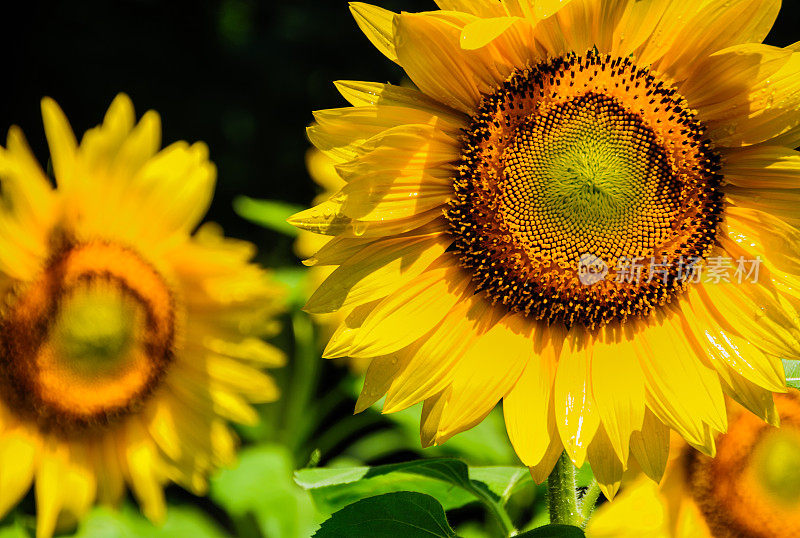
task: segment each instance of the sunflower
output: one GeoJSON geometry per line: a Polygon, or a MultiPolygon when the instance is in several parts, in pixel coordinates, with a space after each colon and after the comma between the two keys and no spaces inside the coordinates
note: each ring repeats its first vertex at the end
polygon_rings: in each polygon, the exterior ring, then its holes
{"type": "Polygon", "coordinates": [[[670,428],[707,455],[715,454],[714,434],[727,430],[725,393],[768,422],[776,418],[772,393],[786,391],[781,358],[797,357],[800,349],[800,234],[796,209],[800,200],[800,132],[800,53],[761,44],[778,14],[780,0],[502,0],[438,0],[440,11],[399,14],[357,2],[350,6],[358,24],[379,51],[403,68],[418,90],[371,82],[340,81],[335,84],[351,107],[319,111],[307,135],[332,160],[346,185],[330,199],[290,219],[297,227],[332,237],[314,257],[316,264],[336,267],[306,304],[311,313],[341,312],[347,316],[329,342],[324,356],[371,358],[357,411],[385,398],[382,411],[392,413],[424,400],[420,434],[424,445],[434,445],[478,424],[501,399],[509,438],[521,460],[539,481],[547,477],[563,450],[578,467],[588,460],[607,497],[615,493],[630,455],[657,481],[666,465],[670,428]]]}
{"type": "Polygon", "coordinates": [[[662,485],[658,486],[645,479],[636,480],[622,492],[616,502],[602,506],[590,522],[587,534],[591,538],[632,536],[641,537],[680,537],[772,538],[800,535],[800,522],[796,516],[800,511],[800,392],[792,389],[788,394],[776,396],[776,402],[781,424],[780,428],[769,426],[739,409],[731,411],[729,431],[717,438],[717,456],[714,460],[678,441],[673,447],[662,485]]]}
{"type": "Polygon", "coordinates": [[[200,495],[206,490],[206,475],[214,468],[234,462],[236,439],[226,420],[255,424],[258,416],[249,403],[275,400],[277,393],[273,380],[259,370],[283,364],[282,354],[259,338],[276,330],[269,318],[279,310],[279,291],[260,268],[249,263],[255,252],[251,244],[224,238],[219,227],[207,223],[193,234],[212,198],[216,172],[205,145],[178,142],[160,151],[160,121],[157,113],[147,112],[137,124],[130,99],[122,94],[114,100],[101,125],[87,132],[79,145],[61,110],[51,99],[43,99],[42,108],[57,189],[40,168],[17,127],[9,130],[6,149],[0,149],[1,210],[0,214],[0,289],[3,297],[0,336],[0,518],[7,513],[35,482],[37,537],[49,537],[55,530],[75,524],[96,501],[116,505],[129,485],[149,519],[159,523],[165,517],[164,484],[173,481],[200,495]]]}

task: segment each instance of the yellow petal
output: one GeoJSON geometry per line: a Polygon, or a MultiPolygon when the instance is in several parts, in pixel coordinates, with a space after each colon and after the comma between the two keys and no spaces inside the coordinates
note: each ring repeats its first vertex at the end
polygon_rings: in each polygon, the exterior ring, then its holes
{"type": "Polygon", "coordinates": [[[441,133],[457,139],[462,122],[451,123],[446,118],[416,107],[379,105],[364,106],[322,110],[314,113],[316,123],[307,129],[308,138],[316,147],[337,163],[346,162],[356,158],[363,153],[362,147],[371,139],[393,128],[397,132],[427,125],[441,133]]]}
{"type": "Polygon", "coordinates": [[[541,484],[548,478],[557,462],[564,450],[561,440],[554,429],[549,435],[550,443],[541,461],[537,464],[529,467],[530,472],[533,479],[537,484],[541,484]]]}
{"type": "Polygon", "coordinates": [[[760,43],[770,31],[780,8],[780,0],[711,0],[704,3],[694,16],[681,27],[670,50],[655,67],[662,72],[670,75],[677,80],[684,80],[691,74],[696,58],[708,55],[734,45],[745,43],[760,43]]]}
{"type": "Polygon", "coordinates": [[[408,363],[408,354],[396,353],[388,356],[374,358],[370,363],[366,372],[364,385],[362,389],[355,407],[355,412],[359,413],[371,406],[381,398],[385,394],[396,375],[405,369],[408,363]]]}
{"type": "Polygon", "coordinates": [[[410,14],[404,13],[396,16],[395,27],[398,60],[408,75],[422,91],[448,106],[472,115],[481,99],[481,92],[487,92],[510,74],[511,65],[503,65],[498,57],[495,62],[488,47],[475,50],[465,50],[460,47],[461,28],[449,22],[424,14],[410,14]]]}
{"type": "Polygon", "coordinates": [[[133,491],[142,506],[142,510],[145,516],[156,524],[163,523],[166,515],[166,505],[162,487],[163,477],[162,464],[156,448],[143,427],[136,418],[128,421],[125,430],[125,434],[118,439],[118,447],[133,491]]]}
{"type": "Polygon", "coordinates": [[[355,357],[370,357],[390,354],[412,343],[434,328],[462,298],[470,279],[462,273],[460,267],[448,263],[430,268],[384,299],[368,316],[356,337],[349,355],[355,357]]]}
{"type": "Polygon", "coordinates": [[[769,354],[787,357],[796,357],[800,346],[798,341],[796,315],[791,312],[791,307],[781,304],[777,298],[769,294],[762,286],[750,284],[721,283],[704,285],[701,291],[701,297],[709,312],[718,323],[732,332],[755,344],[769,354]]]}
{"type": "Polygon", "coordinates": [[[769,356],[750,342],[731,332],[719,327],[704,303],[698,295],[693,290],[686,296],[692,308],[683,308],[687,321],[687,325],[694,333],[694,340],[701,349],[700,356],[705,355],[719,373],[729,370],[770,391],[783,392],[785,388],[782,363],[777,357],[769,356]]]}
{"type": "Polygon", "coordinates": [[[34,439],[20,431],[5,431],[0,438],[0,518],[4,517],[8,512],[25,494],[29,488],[34,475],[37,444],[34,439]]]}
{"type": "Polygon", "coordinates": [[[534,333],[534,354],[512,390],[503,398],[503,409],[506,427],[511,443],[523,464],[530,467],[539,463],[544,456],[550,443],[549,432],[556,430],[552,406],[552,391],[557,365],[559,338],[564,338],[560,331],[553,328],[538,327],[534,333]]]}
{"type": "Polygon", "coordinates": [[[591,442],[588,449],[587,456],[594,475],[601,490],[608,500],[613,500],[619,489],[624,471],[624,467],[617,454],[617,449],[613,447],[609,438],[605,431],[604,427],[601,425],[591,442]]]}
{"type": "Polygon", "coordinates": [[[594,342],[591,370],[591,380],[592,392],[598,413],[617,456],[623,463],[627,463],[630,434],[641,428],[645,409],[645,381],[635,350],[629,340],[632,335],[625,334],[621,328],[608,326],[594,342]]]}
{"type": "Polygon", "coordinates": [[[777,146],[755,146],[746,148],[727,154],[724,161],[722,172],[726,182],[738,187],[750,189],[762,188],[785,189],[800,189],[800,153],[793,149],[777,146]]]}
{"type": "Polygon", "coordinates": [[[451,393],[451,389],[449,388],[425,400],[422,410],[420,424],[420,432],[421,444],[424,449],[437,444],[437,436],[439,428],[439,422],[444,408],[451,393]]]}
{"type": "Polygon", "coordinates": [[[382,300],[377,298],[377,300],[355,307],[344,319],[339,325],[330,339],[323,353],[323,358],[336,358],[346,356],[353,343],[354,339],[363,323],[366,318],[371,312],[382,300]]]}
{"type": "Polygon", "coordinates": [[[359,27],[376,48],[388,58],[393,61],[398,62],[397,53],[395,49],[395,39],[393,29],[393,20],[396,14],[392,12],[379,7],[359,2],[350,2],[350,9],[359,27]]]}
{"type": "Polygon", "coordinates": [[[586,536],[593,538],[666,538],[670,537],[667,521],[668,517],[667,508],[663,502],[655,483],[645,478],[641,478],[625,488],[613,503],[605,503],[599,506],[588,522],[586,536]]]}
{"type": "Polygon", "coordinates": [[[370,105],[393,106],[413,108],[430,113],[435,116],[444,118],[448,123],[465,125],[468,118],[461,113],[447,107],[416,89],[375,82],[345,81],[338,81],[334,83],[337,89],[346,100],[355,107],[370,105]]]}
{"type": "MultiPolygon", "coordinates": [[[[727,101],[729,113],[718,120],[708,122],[709,135],[718,146],[735,147],[757,144],[781,137],[795,137],[800,131],[800,122],[795,111],[800,104],[800,53],[793,53],[790,59],[776,72],[770,77],[750,86],[749,90],[727,101]]],[[[773,142],[773,145],[787,145],[782,143],[773,142]]]]}
{"type": "Polygon", "coordinates": [[[697,62],[696,70],[681,87],[680,91],[685,96],[692,107],[697,109],[701,119],[706,121],[723,120],[730,116],[739,99],[754,85],[766,80],[784,66],[792,56],[791,51],[758,43],[747,43],[729,47],[713,54],[707,58],[697,62]]]}
{"type": "Polygon", "coordinates": [[[66,472],[66,447],[51,439],[44,447],[39,459],[36,472],[35,492],[37,512],[36,533],[36,538],[49,538],[54,533],[64,497],[62,487],[66,472]]]}
{"type": "Polygon", "coordinates": [[[455,367],[460,360],[465,350],[478,338],[497,322],[497,318],[491,305],[479,294],[456,304],[454,308],[430,334],[420,340],[420,345],[407,348],[409,356],[409,366],[396,376],[387,394],[383,409],[387,413],[399,411],[431,397],[445,389],[452,381],[455,367]]]}
{"type": "Polygon", "coordinates": [[[473,50],[483,47],[505,32],[510,26],[516,22],[517,18],[513,17],[498,17],[487,19],[479,19],[464,26],[461,33],[461,47],[467,50],[473,50]]]}
{"type": "Polygon", "coordinates": [[[41,103],[42,114],[55,175],[59,185],[67,186],[75,169],[75,160],[77,149],[77,140],[63,112],[56,102],[50,98],[44,98],[41,103]]]}
{"type": "Polygon", "coordinates": [[[611,51],[614,56],[625,57],[630,55],[652,36],[664,13],[672,0],[639,0],[628,2],[614,32],[618,38],[611,51]]]}
{"type": "MultiPolygon", "coordinates": [[[[665,54],[669,53],[679,34],[686,25],[688,20],[695,16],[703,5],[695,0],[650,0],[651,8],[647,13],[647,17],[652,17],[642,29],[647,35],[647,40],[634,52],[639,64],[650,65],[657,63],[665,54]],[[656,26],[651,26],[650,21],[657,21],[656,26]]],[[[646,8],[648,0],[643,0],[642,10],[646,8]]],[[[637,17],[643,17],[640,13],[637,17]]]]}
{"type": "Polygon", "coordinates": [[[309,313],[328,313],[344,308],[351,308],[387,296],[422,273],[435,259],[442,255],[447,247],[447,239],[437,234],[419,237],[401,238],[392,238],[377,241],[366,246],[336,269],[319,287],[309,299],[304,308],[309,313]]]}
{"type": "Polygon", "coordinates": [[[398,176],[390,183],[378,181],[368,176],[351,182],[343,188],[342,192],[348,196],[342,207],[342,213],[352,218],[362,221],[379,221],[406,218],[439,208],[443,212],[447,203],[453,196],[452,182],[446,183],[440,182],[434,177],[423,174],[418,176],[398,176]]]}
{"type": "Polygon", "coordinates": [[[589,337],[582,327],[573,329],[568,336],[565,348],[560,357],[554,385],[554,396],[555,416],[561,440],[565,449],[575,465],[579,467],[583,465],[588,447],[600,423],[600,418],[591,394],[590,375],[590,349],[589,337]]]}
{"type": "Polygon", "coordinates": [[[666,468],[669,455],[669,449],[670,437],[669,428],[656,417],[648,408],[644,416],[641,430],[633,432],[630,439],[630,451],[644,473],[656,482],[660,482],[666,468]]]}
{"type": "Polygon", "coordinates": [[[639,356],[647,387],[647,404],[660,420],[678,431],[691,444],[709,453],[714,451],[713,438],[707,428],[710,423],[719,431],[725,431],[727,422],[724,401],[717,375],[701,364],[701,359],[695,355],[687,343],[683,331],[674,327],[668,318],[672,313],[661,313],[647,322],[646,327],[640,329],[634,341],[639,351],[639,356]]]}
{"type": "Polygon", "coordinates": [[[439,439],[443,442],[450,437],[479,423],[510,390],[521,374],[533,354],[531,338],[532,324],[522,315],[508,315],[483,335],[476,339],[471,347],[467,349],[456,366],[453,374],[452,393],[443,411],[439,427],[439,439]]]}
{"type": "Polygon", "coordinates": [[[503,4],[499,2],[487,2],[483,0],[434,0],[441,10],[452,11],[458,11],[475,15],[482,17],[495,17],[507,14],[503,4]]]}
{"type": "Polygon", "coordinates": [[[113,506],[117,506],[125,492],[125,486],[123,473],[112,437],[107,435],[102,437],[95,445],[95,453],[92,459],[95,466],[95,473],[97,477],[97,496],[100,503],[113,506]]]}

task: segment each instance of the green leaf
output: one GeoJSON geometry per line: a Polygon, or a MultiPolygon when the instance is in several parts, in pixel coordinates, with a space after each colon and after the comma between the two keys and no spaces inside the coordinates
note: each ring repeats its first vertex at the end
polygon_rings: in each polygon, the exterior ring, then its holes
{"type": "Polygon", "coordinates": [[[399,472],[348,483],[314,488],[309,490],[319,511],[330,514],[360,500],[381,494],[404,491],[412,491],[429,495],[440,500],[445,510],[455,509],[476,501],[474,495],[460,488],[456,488],[450,483],[418,475],[399,472]]]}
{"type": "Polygon", "coordinates": [[[413,492],[395,492],[368,498],[350,505],[337,512],[328,520],[323,523],[318,531],[314,534],[314,538],[387,538],[401,536],[405,538],[429,538],[434,537],[455,538],[456,534],[447,522],[444,510],[440,503],[431,496],[413,492]]]}
{"type": "Polygon", "coordinates": [[[783,361],[786,377],[787,386],[797,389],[800,389],[800,361],[796,360],[790,360],[784,359],[783,361]]]}
{"type": "Polygon", "coordinates": [[[230,516],[241,525],[247,525],[249,520],[254,519],[263,536],[279,536],[289,538],[307,537],[323,518],[317,513],[309,494],[292,482],[293,463],[287,448],[277,445],[262,445],[241,450],[237,467],[224,470],[212,479],[210,494],[212,499],[227,511],[230,516]]]}
{"type": "Polygon", "coordinates": [[[345,484],[397,472],[403,472],[449,482],[457,486],[469,488],[470,484],[469,472],[466,464],[460,460],[449,458],[416,460],[408,462],[372,467],[358,467],[343,469],[329,469],[321,468],[300,470],[295,473],[295,479],[298,484],[307,489],[335,485],[345,484]]]}
{"type": "Polygon", "coordinates": [[[469,467],[469,473],[470,479],[474,482],[478,482],[484,484],[503,504],[513,494],[525,485],[533,481],[529,470],[524,467],[469,467]]]}
{"type": "Polygon", "coordinates": [[[465,463],[457,459],[442,459],[416,460],[410,462],[372,467],[325,468],[304,469],[296,472],[295,479],[298,484],[311,492],[318,509],[323,512],[332,513],[354,502],[379,494],[403,491],[412,491],[427,494],[440,500],[445,510],[459,508],[474,501],[505,503],[511,494],[532,480],[529,471],[522,467],[467,467],[465,463]]]}
{"type": "Polygon", "coordinates": [[[550,524],[527,532],[516,535],[519,538],[585,538],[585,533],[578,527],[568,525],[554,524],[550,524]]]}
{"type": "Polygon", "coordinates": [[[243,218],[261,226],[286,235],[294,237],[298,235],[298,229],[286,222],[288,218],[304,209],[303,207],[276,200],[259,200],[243,196],[235,198],[233,205],[234,211],[243,218]]]}

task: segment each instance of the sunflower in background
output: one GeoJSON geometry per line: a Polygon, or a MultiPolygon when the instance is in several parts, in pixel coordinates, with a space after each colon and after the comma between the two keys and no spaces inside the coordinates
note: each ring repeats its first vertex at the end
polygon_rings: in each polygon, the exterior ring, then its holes
{"type": "Polygon", "coordinates": [[[9,129],[7,148],[0,150],[1,207],[0,212],[0,287],[3,297],[0,340],[0,516],[6,514],[35,483],[38,537],[48,537],[57,529],[74,525],[96,501],[116,505],[129,485],[149,519],[159,523],[165,516],[164,484],[173,481],[200,495],[206,491],[208,472],[235,461],[236,438],[226,421],[254,424],[259,418],[250,403],[272,401],[279,395],[271,378],[259,370],[283,364],[283,354],[260,338],[276,331],[272,318],[280,309],[280,291],[260,268],[248,262],[256,252],[251,244],[224,238],[219,227],[208,223],[192,234],[212,201],[216,172],[204,144],[175,143],[161,150],[160,118],[151,110],[136,124],[132,102],[122,94],[113,101],[101,126],[89,130],[78,144],[60,108],[49,98],[41,103],[57,188],[53,187],[34,158],[18,128],[9,129]]]}
{"type": "Polygon", "coordinates": [[[600,507],[588,525],[587,535],[592,538],[636,536],[641,538],[672,537],[680,538],[727,537],[773,538],[800,535],[800,438],[800,391],[792,390],[787,394],[775,397],[781,424],[779,429],[766,424],[739,408],[732,410],[728,433],[717,438],[717,457],[713,459],[697,452],[678,440],[672,448],[670,460],[662,484],[657,486],[647,479],[636,480],[612,503],[600,507]]]}
{"type": "Polygon", "coordinates": [[[313,144],[332,159],[346,184],[336,195],[291,219],[297,227],[331,237],[314,257],[315,264],[336,267],[307,303],[307,311],[347,316],[326,347],[325,356],[371,359],[358,411],[385,397],[383,412],[396,412],[424,400],[420,433],[424,445],[439,444],[480,422],[501,399],[510,441],[538,481],[547,477],[563,450],[577,466],[588,460],[606,495],[613,498],[631,454],[650,477],[660,479],[667,461],[670,428],[707,455],[714,455],[716,434],[727,430],[726,394],[769,423],[777,419],[772,394],[786,391],[781,358],[796,358],[800,349],[800,268],[796,209],[800,184],[800,94],[800,52],[761,44],[779,13],[780,0],[551,0],[438,0],[441,11],[399,14],[360,3],[350,5],[359,26],[379,50],[402,67],[419,90],[378,83],[343,81],[336,86],[352,107],[320,111],[308,132],[313,144]]]}

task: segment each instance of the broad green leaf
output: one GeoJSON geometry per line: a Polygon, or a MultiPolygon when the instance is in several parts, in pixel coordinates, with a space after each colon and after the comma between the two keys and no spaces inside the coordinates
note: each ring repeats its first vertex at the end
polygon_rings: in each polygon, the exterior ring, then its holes
{"type": "Polygon", "coordinates": [[[532,482],[532,478],[528,469],[524,467],[507,467],[469,467],[469,476],[472,481],[482,483],[503,503],[514,493],[519,489],[525,485],[532,482]]]}
{"type": "Polygon", "coordinates": [[[445,510],[455,509],[476,501],[474,495],[449,483],[419,475],[398,472],[344,484],[322,487],[309,490],[318,510],[323,513],[331,514],[359,500],[382,494],[404,491],[412,491],[429,495],[439,500],[445,510]]]}
{"type": "Polygon", "coordinates": [[[550,524],[527,532],[516,535],[519,538],[585,538],[585,533],[578,527],[566,525],[554,524],[550,524]]]}
{"type": "Polygon", "coordinates": [[[429,459],[372,467],[326,468],[305,469],[295,472],[295,479],[298,484],[311,492],[319,510],[326,512],[332,512],[358,500],[379,494],[401,491],[412,491],[430,495],[440,500],[446,510],[457,508],[480,499],[476,496],[481,493],[496,502],[504,503],[518,488],[531,481],[529,470],[521,467],[467,467],[465,463],[456,459],[429,459]]]}
{"type": "Polygon", "coordinates": [[[314,538],[376,538],[389,537],[420,538],[455,538],[456,534],[447,522],[444,510],[439,502],[431,496],[413,492],[395,492],[368,498],[350,505],[339,511],[321,525],[320,529],[314,534],[314,538]]]}
{"type": "Polygon", "coordinates": [[[358,467],[346,469],[329,469],[321,468],[300,470],[296,472],[295,477],[297,483],[307,489],[335,485],[345,484],[397,472],[419,475],[451,483],[460,487],[470,488],[468,466],[460,460],[447,458],[439,459],[417,460],[408,462],[372,467],[358,467]]]}
{"type": "Polygon", "coordinates": [[[276,200],[259,200],[243,196],[235,198],[233,205],[235,212],[243,218],[261,226],[286,235],[294,237],[298,234],[298,229],[287,222],[287,219],[294,214],[303,210],[303,207],[276,200]]]}
{"type": "Polygon", "coordinates": [[[279,536],[283,538],[304,538],[309,536],[322,517],[316,512],[310,495],[292,482],[292,460],[286,448],[278,445],[255,446],[241,451],[237,467],[221,471],[211,482],[210,494],[212,499],[226,510],[231,517],[243,523],[249,518],[254,518],[263,536],[279,536]]]}
{"type": "Polygon", "coordinates": [[[147,536],[155,538],[167,538],[177,536],[190,536],[198,538],[224,538],[226,534],[217,524],[197,507],[187,505],[169,506],[167,513],[167,518],[163,525],[155,526],[142,516],[136,508],[127,504],[120,510],[115,510],[105,507],[95,507],[81,523],[75,538],[135,538],[141,536],[147,536]]]}
{"type": "Polygon", "coordinates": [[[800,361],[796,360],[790,360],[784,359],[783,361],[786,377],[787,386],[797,389],[800,389],[800,361]]]}

